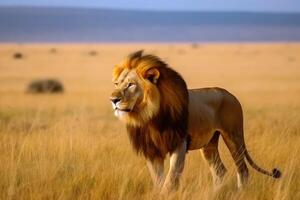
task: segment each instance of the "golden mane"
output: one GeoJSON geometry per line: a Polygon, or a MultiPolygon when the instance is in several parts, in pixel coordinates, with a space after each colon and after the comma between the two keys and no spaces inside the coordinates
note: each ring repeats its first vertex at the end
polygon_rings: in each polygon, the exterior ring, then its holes
{"type": "MultiPolygon", "coordinates": [[[[120,75],[124,69],[135,69],[138,75],[143,79],[152,78],[150,77],[146,77],[149,70],[154,68],[159,71],[159,77],[156,83],[145,84],[142,86],[144,91],[150,91],[155,89],[153,87],[157,88],[159,92],[159,96],[153,98],[159,98],[159,110],[147,123],[137,127],[127,123],[127,128],[130,139],[136,151],[144,154],[148,159],[163,158],[167,155],[166,154],[173,151],[187,136],[188,110],[188,90],[184,79],[175,71],[167,66],[167,64],[154,55],[143,55],[143,51],[139,51],[130,55],[122,62],[113,69],[113,79],[116,80],[120,75]]],[[[153,113],[150,110],[149,113],[153,113]]]]}

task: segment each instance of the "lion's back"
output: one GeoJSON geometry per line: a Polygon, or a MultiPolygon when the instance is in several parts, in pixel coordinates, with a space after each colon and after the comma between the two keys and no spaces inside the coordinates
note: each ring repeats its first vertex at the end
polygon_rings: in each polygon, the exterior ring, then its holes
{"type": "Polygon", "coordinates": [[[240,104],[236,97],[225,89],[216,87],[211,87],[209,88],[189,89],[189,95],[190,107],[195,109],[195,107],[197,108],[206,107],[211,109],[215,111],[216,112],[220,110],[224,106],[224,102],[226,104],[230,104],[240,106],[240,104]]]}

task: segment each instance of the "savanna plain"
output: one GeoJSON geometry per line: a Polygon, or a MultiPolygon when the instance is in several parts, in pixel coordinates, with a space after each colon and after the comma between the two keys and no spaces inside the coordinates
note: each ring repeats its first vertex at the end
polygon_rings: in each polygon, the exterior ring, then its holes
{"type": "MultiPolygon", "coordinates": [[[[203,44],[94,44],[0,44],[0,199],[250,199],[300,199],[300,43],[267,43],[203,44]],[[153,192],[152,184],[144,159],[133,152],[123,124],[115,118],[109,100],[110,93],[113,89],[111,73],[114,65],[131,52],[141,49],[159,56],[182,75],[190,88],[195,88],[215,86],[226,88],[240,100],[244,110],[244,121],[246,145],[253,159],[262,167],[269,170],[277,166],[282,172],[282,177],[276,180],[259,173],[250,167],[250,182],[241,190],[237,189],[236,172],[232,158],[221,138],[219,148],[221,156],[228,171],[222,188],[214,193],[210,172],[207,164],[203,160],[199,151],[191,151],[187,154],[185,167],[178,191],[163,197],[153,192]],[[26,86],[30,81],[41,78],[57,78],[63,82],[66,91],[61,94],[25,94],[26,86]],[[15,58],[14,53],[21,53],[23,57],[15,58]]],[[[166,171],[169,165],[165,162],[166,171]]]]}

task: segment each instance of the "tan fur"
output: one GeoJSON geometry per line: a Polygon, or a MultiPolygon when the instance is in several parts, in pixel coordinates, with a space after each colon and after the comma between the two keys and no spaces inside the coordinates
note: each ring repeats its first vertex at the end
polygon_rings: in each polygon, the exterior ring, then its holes
{"type": "Polygon", "coordinates": [[[119,105],[123,105],[131,111],[126,113],[120,117],[126,122],[129,135],[134,147],[138,152],[142,152],[147,159],[154,165],[150,166],[151,176],[154,177],[155,182],[162,182],[161,171],[163,167],[163,161],[167,153],[171,153],[171,160],[169,173],[163,186],[165,188],[172,188],[182,171],[184,162],[184,155],[187,150],[192,150],[201,149],[203,156],[208,163],[212,172],[213,178],[216,185],[221,182],[226,170],[220,158],[218,150],[218,140],[221,135],[230,151],[237,167],[238,173],[238,184],[240,186],[246,182],[248,177],[248,169],[245,162],[245,159],[258,171],[276,178],[280,177],[280,172],[275,169],[271,173],[262,169],[255,164],[247,152],[244,140],[243,125],[243,117],[242,108],[238,100],[226,90],[219,88],[207,88],[187,90],[185,82],[179,74],[170,68],[157,57],[150,55],[144,55],[139,51],[128,56],[125,60],[115,67],[113,74],[113,79],[117,86],[112,95],[113,100],[117,97],[121,99],[119,105]],[[127,86],[129,81],[134,81],[136,88],[134,92],[130,92],[127,86]],[[155,169],[160,169],[156,174],[155,169]]]}

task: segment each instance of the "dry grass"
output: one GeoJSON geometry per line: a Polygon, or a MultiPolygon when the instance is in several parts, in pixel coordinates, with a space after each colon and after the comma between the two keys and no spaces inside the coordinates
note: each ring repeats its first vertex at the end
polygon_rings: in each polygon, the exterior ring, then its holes
{"type": "Polygon", "coordinates": [[[152,184],[143,158],[136,156],[132,151],[123,126],[114,118],[108,99],[112,87],[111,80],[111,71],[114,64],[131,51],[143,48],[162,57],[183,75],[191,87],[221,86],[228,89],[240,99],[244,107],[246,144],[254,160],[267,169],[278,167],[283,173],[281,180],[274,180],[250,169],[251,180],[244,190],[238,191],[236,187],[235,167],[228,151],[221,140],[220,150],[225,164],[229,171],[222,189],[213,193],[211,179],[207,165],[203,161],[198,151],[189,152],[179,191],[171,195],[170,199],[300,199],[300,148],[300,44],[217,44],[213,45],[199,44],[194,48],[189,44],[148,44],[122,45],[97,45],[0,45],[0,199],[157,199],[156,195],[152,193],[152,184]],[[66,93],[59,95],[29,95],[24,93],[27,84],[31,79],[45,77],[57,77],[65,83],[66,93]],[[22,53],[24,58],[16,61],[13,56],[16,51],[22,53]],[[92,51],[99,52],[92,56],[88,54],[92,51]],[[55,53],[50,49],[55,49],[55,53]]]}

